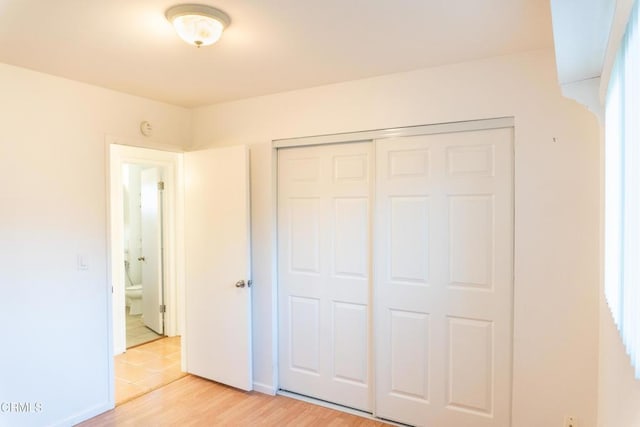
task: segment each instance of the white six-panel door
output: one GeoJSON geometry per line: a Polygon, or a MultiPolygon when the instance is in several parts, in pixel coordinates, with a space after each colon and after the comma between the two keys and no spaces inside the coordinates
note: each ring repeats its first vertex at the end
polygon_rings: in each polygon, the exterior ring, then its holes
{"type": "Polygon", "coordinates": [[[278,232],[279,284],[279,362],[280,388],[366,411],[372,411],[370,387],[369,301],[370,295],[370,196],[372,181],[372,143],[355,143],[338,145],[284,149],[278,151],[278,232]]]}
{"type": "Polygon", "coordinates": [[[459,427],[504,427],[510,425],[513,260],[512,129],[489,130],[389,139],[376,141],[376,219],[375,294],[376,416],[413,425],[459,427]]]}

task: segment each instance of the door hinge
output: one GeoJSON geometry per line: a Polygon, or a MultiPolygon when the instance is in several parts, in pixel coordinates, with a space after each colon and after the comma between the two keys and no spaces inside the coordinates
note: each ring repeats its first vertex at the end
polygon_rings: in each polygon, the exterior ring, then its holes
{"type": "Polygon", "coordinates": [[[161,182],[158,182],[157,186],[159,191],[163,191],[165,189],[165,185],[163,181],[159,181],[161,182]]]}
{"type": "Polygon", "coordinates": [[[251,287],[253,283],[252,284],[252,280],[248,280],[247,285],[249,287],[251,287]]]}
{"type": "Polygon", "coordinates": [[[167,305],[163,304],[159,306],[159,309],[160,313],[166,313],[166,306],[167,305]]]}

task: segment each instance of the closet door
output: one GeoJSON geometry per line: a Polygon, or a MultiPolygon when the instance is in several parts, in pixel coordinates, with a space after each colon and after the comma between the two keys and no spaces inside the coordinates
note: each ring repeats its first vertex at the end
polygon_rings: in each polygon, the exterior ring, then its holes
{"type": "Polygon", "coordinates": [[[371,412],[369,323],[370,269],[370,197],[372,178],[372,143],[351,143],[345,144],[283,149],[278,150],[278,216],[279,302],[279,372],[281,389],[371,412]]]}
{"type": "Polygon", "coordinates": [[[461,427],[504,427],[510,425],[512,338],[513,235],[512,156],[512,128],[398,138],[376,141],[376,224],[375,291],[376,416],[414,425],[461,427]]]}

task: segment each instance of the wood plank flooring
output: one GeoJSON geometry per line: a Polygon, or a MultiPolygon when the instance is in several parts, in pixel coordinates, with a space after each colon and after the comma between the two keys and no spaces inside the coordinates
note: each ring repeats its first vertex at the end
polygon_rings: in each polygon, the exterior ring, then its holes
{"type": "Polygon", "coordinates": [[[271,426],[387,426],[382,422],[374,421],[319,406],[282,396],[270,396],[255,392],[245,392],[197,377],[189,375],[161,388],[119,406],[79,425],[85,427],[128,426],[271,426]]]}

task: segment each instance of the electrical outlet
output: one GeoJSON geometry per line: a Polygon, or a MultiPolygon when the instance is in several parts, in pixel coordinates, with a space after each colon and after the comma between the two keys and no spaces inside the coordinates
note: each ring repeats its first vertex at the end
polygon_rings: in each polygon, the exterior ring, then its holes
{"type": "Polygon", "coordinates": [[[577,418],[574,416],[567,416],[565,419],[565,426],[563,427],[578,427],[577,418]]]}

